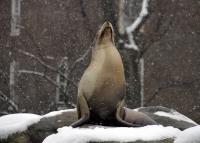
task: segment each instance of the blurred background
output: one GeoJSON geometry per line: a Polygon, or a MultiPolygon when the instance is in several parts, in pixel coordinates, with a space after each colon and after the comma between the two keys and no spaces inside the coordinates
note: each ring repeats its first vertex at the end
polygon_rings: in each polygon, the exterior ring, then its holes
{"type": "Polygon", "coordinates": [[[91,55],[91,48],[93,45],[96,32],[101,25],[107,20],[113,24],[115,32],[115,42],[122,57],[125,69],[126,81],[126,102],[128,107],[135,108],[142,106],[163,106],[175,109],[200,123],[200,0],[146,0],[148,13],[143,17],[142,12],[145,0],[58,0],[0,0],[0,116],[7,114],[19,112],[27,112],[40,114],[44,114],[53,110],[72,108],[76,107],[77,86],[81,76],[89,63],[91,55]],[[127,31],[130,27],[138,18],[142,19],[133,31],[127,31]]]}

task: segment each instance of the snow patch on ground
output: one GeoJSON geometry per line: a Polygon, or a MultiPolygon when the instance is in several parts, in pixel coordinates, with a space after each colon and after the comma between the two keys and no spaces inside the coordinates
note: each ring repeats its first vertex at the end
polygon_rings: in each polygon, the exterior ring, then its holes
{"type": "Polygon", "coordinates": [[[107,128],[100,127],[92,128],[79,128],[65,127],[58,129],[58,133],[49,136],[42,142],[45,143],[61,143],[65,142],[74,143],[86,143],[90,141],[115,141],[124,142],[140,140],[146,141],[159,140],[169,138],[175,138],[177,134],[181,132],[180,130],[172,127],[164,127],[160,125],[150,125],[152,126],[147,126],[139,128],[118,127],[112,128],[113,127],[107,128]]]}
{"type": "Polygon", "coordinates": [[[27,130],[28,126],[29,126],[37,122],[41,119],[41,116],[33,114],[23,113],[18,113],[20,114],[15,114],[7,115],[0,117],[0,139],[4,139],[8,137],[10,135],[18,132],[22,132],[26,130],[27,130]]]}
{"type": "Polygon", "coordinates": [[[200,143],[200,126],[194,126],[196,127],[192,127],[181,132],[178,136],[174,142],[175,143],[200,143]]]}
{"type": "Polygon", "coordinates": [[[168,117],[179,121],[183,121],[188,122],[193,124],[198,125],[198,124],[189,118],[185,116],[184,115],[179,113],[179,112],[174,111],[169,113],[161,111],[158,111],[154,113],[155,115],[168,117]]]}

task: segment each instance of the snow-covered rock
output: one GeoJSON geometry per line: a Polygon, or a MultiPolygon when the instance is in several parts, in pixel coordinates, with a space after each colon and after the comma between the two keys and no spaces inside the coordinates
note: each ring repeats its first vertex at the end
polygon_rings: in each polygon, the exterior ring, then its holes
{"type": "Polygon", "coordinates": [[[173,119],[180,121],[183,121],[191,123],[195,125],[197,125],[197,123],[192,120],[191,119],[187,117],[182,114],[181,114],[178,112],[174,110],[172,110],[169,112],[158,111],[154,113],[155,115],[167,117],[173,119]]]}
{"type": "Polygon", "coordinates": [[[194,126],[196,127],[192,127],[183,131],[180,133],[179,134],[174,142],[175,143],[200,143],[200,126],[194,126]]]}
{"type": "Polygon", "coordinates": [[[72,109],[70,109],[55,111],[53,111],[42,116],[44,118],[54,117],[62,114],[66,112],[76,112],[76,108],[72,109]]]}
{"type": "MultiPolygon", "coordinates": [[[[66,117],[65,113],[74,112],[76,112],[76,109],[69,109],[67,110],[54,111],[42,116],[34,114],[27,113],[23,113],[13,114],[7,115],[0,117],[0,139],[5,139],[9,136],[16,133],[20,133],[25,131],[32,125],[37,123],[41,123],[38,126],[42,129],[45,125],[47,129],[54,127],[55,127],[54,130],[55,130],[59,127],[64,126],[63,124],[67,122],[66,120],[60,120],[66,117]],[[57,117],[59,116],[60,118],[57,117]],[[58,124],[60,125],[57,125],[58,124]]],[[[73,116],[70,114],[66,114],[71,116],[73,116]]],[[[75,119],[71,119],[73,120],[75,119]]],[[[70,121],[72,122],[74,121],[70,121]]],[[[67,125],[69,125],[68,123],[67,125]]]]}
{"type": "Polygon", "coordinates": [[[150,125],[152,126],[147,126],[138,128],[118,127],[113,128],[111,127],[106,127],[108,128],[103,127],[87,128],[79,128],[65,127],[58,129],[58,133],[49,136],[42,142],[45,143],[73,143],[77,143],[98,142],[105,142],[109,141],[122,142],[132,142],[140,140],[141,141],[152,141],[161,140],[169,138],[175,138],[181,131],[178,129],[171,127],[164,127],[160,125],[150,125]]]}
{"type": "Polygon", "coordinates": [[[162,125],[165,126],[172,126],[179,129],[184,130],[191,127],[197,126],[198,124],[189,118],[173,109],[165,108],[167,107],[157,106],[151,106],[149,107],[143,107],[135,109],[134,110],[142,112],[146,114],[156,121],[157,123],[162,125]]]}
{"type": "MultiPolygon", "coordinates": [[[[62,110],[58,111],[54,111],[42,116],[33,114],[23,114],[25,113],[7,115],[0,117],[0,142],[2,140],[12,142],[17,142],[16,140],[23,138],[28,142],[24,143],[29,143],[30,141],[35,143],[44,141],[44,143],[54,141],[54,143],[61,143],[62,139],[66,142],[74,143],[79,142],[94,141],[101,142],[124,142],[131,141],[131,143],[153,143],[165,143],[163,142],[172,143],[175,138],[178,143],[180,143],[181,135],[188,138],[192,138],[200,135],[196,132],[199,132],[199,126],[192,128],[197,125],[195,122],[174,110],[163,107],[157,106],[155,107],[148,107],[138,108],[137,110],[144,113],[148,115],[161,125],[148,126],[139,128],[111,127],[100,126],[90,125],[86,125],[83,127],[74,129],[67,126],[77,120],[77,116],[76,109],[62,110]],[[183,130],[185,131],[180,131],[179,129],[183,130]]],[[[21,143],[21,139],[19,142],[21,143]]]]}
{"type": "Polygon", "coordinates": [[[24,131],[27,130],[28,126],[29,126],[37,122],[41,119],[41,116],[33,114],[23,113],[19,113],[21,114],[13,114],[7,115],[0,117],[0,139],[4,139],[8,137],[10,135],[15,133],[19,133],[24,131]]]}

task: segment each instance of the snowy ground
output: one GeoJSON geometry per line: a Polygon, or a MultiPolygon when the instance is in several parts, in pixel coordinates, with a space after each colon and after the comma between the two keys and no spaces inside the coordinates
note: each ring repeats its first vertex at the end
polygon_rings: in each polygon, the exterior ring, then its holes
{"type": "MultiPolygon", "coordinates": [[[[160,125],[150,125],[152,126],[147,126],[139,128],[117,127],[107,127],[105,128],[101,126],[96,127],[82,128],[78,128],[64,127],[58,129],[58,133],[48,136],[42,143],[61,143],[65,142],[78,143],[82,143],[90,141],[132,141],[141,140],[146,141],[155,140],[159,140],[167,138],[174,138],[176,143],[200,143],[200,125],[181,131],[177,128],[171,127],[164,127],[160,125]]],[[[31,125],[38,122],[41,118],[46,117],[51,117],[62,113],[63,112],[71,111],[75,111],[75,109],[71,109],[69,110],[64,110],[51,112],[47,114],[42,116],[33,114],[27,114],[23,113],[17,114],[13,114],[0,117],[0,139],[6,139],[8,136],[18,132],[22,132],[26,130],[31,125]]],[[[186,117],[179,113],[174,113],[156,112],[157,115],[164,116],[175,119],[180,120],[184,120],[188,122],[193,122],[192,120],[186,117]]]]}

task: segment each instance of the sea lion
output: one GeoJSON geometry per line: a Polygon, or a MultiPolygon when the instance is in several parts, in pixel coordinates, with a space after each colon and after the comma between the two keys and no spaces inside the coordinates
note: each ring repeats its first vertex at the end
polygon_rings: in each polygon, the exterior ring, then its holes
{"type": "MultiPolygon", "coordinates": [[[[115,45],[114,40],[114,31],[111,22],[105,22],[97,33],[96,36],[94,49],[93,47],[92,52],[92,56],[91,61],[88,67],[85,71],[79,83],[78,89],[77,106],[78,120],[70,126],[76,127],[81,125],[85,123],[96,123],[106,125],[111,125],[130,126],[135,127],[142,126],[139,124],[134,124],[133,119],[130,123],[127,117],[127,122],[124,120],[126,116],[126,110],[122,107],[124,106],[125,86],[125,82],[124,69],[121,57],[115,45]]],[[[128,115],[132,112],[127,112],[128,115]]]]}

